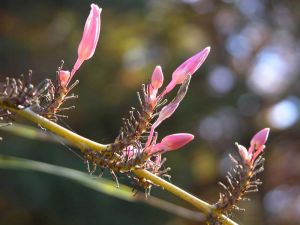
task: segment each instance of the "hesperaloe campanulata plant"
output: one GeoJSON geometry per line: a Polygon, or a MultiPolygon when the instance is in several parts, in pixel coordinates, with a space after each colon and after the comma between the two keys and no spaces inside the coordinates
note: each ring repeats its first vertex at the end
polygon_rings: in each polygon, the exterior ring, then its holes
{"type": "Polygon", "coordinates": [[[263,168],[264,159],[261,155],[265,147],[265,143],[270,129],[266,128],[256,134],[251,141],[249,150],[238,144],[239,155],[235,157],[230,156],[234,164],[232,169],[228,173],[226,177],[226,185],[220,182],[224,190],[220,195],[219,201],[214,206],[204,202],[187,193],[175,186],[170,184],[162,179],[168,177],[169,168],[163,169],[162,166],[165,161],[161,154],[181,148],[194,139],[194,135],[187,133],[181,133],[171,134],[161,139],[157,131],[158,126],[165,120],[172,116],[185,96],[192,76],[199,68],[207,57],[210,51],[210,47],[205,48],[185,61],[174,71],[170,82],[164,86],[164,76],[161,66],[156,66],[152,74],[149,84],[143,84],[138,94],[139,108],[132,108],[127,118],[124,118],[118,135],[112,143],[107,145],[98,144],[67,130],[56,123],[60,117],[66,117],[62,112],[75,107],[62,108],[63,103],[67,100],[78,97],[70,92],[78,82],[70,83],[84,61],[88,60],[94,55],[100,34],[101,10],[96,4],[92,4],[90,13],[86,21],[82,38],[78,48],[78,57],[71,71],[65,70],[60,66],[57,72],[56,80],[47,79],[35,86],[31,80],[31,71],[25,79],[23,75],[18,79],[8,77],[2,85],[0,91],[1,120],[3,125],[9,125],[15,115],[22,116],[32,121],[64,138],[70,143],[79,148],[84,158],[89,173],[94,173],[98,167],[101,170],[108,169],[116,181],[119,174],[124,174],[145,190],[146,195],[150,194],[151,187],[155,185],[160,186],[191,203],[204,213],[208,219],[208,223],[215,224],[221,223],[228,224],[235,224],[222,213],[230,214],[233,209],[238,209],[237,203],[244,198],[245,193],[256,191],[261,182],[256,176],[263,168]],[[171,101],[167,101],[166,96],[176,88],[178,87],[177,93],[171,101]]]}

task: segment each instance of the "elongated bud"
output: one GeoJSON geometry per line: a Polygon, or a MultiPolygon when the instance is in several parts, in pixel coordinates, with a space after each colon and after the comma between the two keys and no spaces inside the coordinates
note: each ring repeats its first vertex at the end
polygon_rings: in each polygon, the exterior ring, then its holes
{"type": "Polygon", "coordinates": [[[59,70],[58,74],[58,78],[59,84],[61,87],[66,87],[66,84],[67,86],[69,79],[70,81],[70,72],[65,70],[59,70]]]}
{"type": "Polygon", "coordinates": [[[266,142],[267,141],[270,129],[271,128],[265,128],[263,129],[254,135],[252,139],[251,140],[250,145],[256,147],[254,148],[258,148],[264,145],[266,142]]]}
{"type": "Polygon", "coordinates": [[[203,63],[207,57],[210,51],[210,47],[207,47],[201,51],[188,59],[177,68],[173,73],[171,82],[170,82],[166,88],[165,93],[167,93],[171,91],[177,84],[181,84],[186,79],[188,75],[193,75],[199,68],[203,63]]]}
{"type": "Polygon", "coordinates": [[[235,143],[238,148],[239,152],[240,155],[243,160],[249,165],[250,165],[251,161],[252,155],[248,153],[248,151],[244,146],[240,145],[237,143],[235,143]]]}
{"type": "Polygon", "coordinates": [[[164,77],[162,71],[161,66],[156,66],[156,67],[153,72],[151,80],[151,83],[152,84],[148,85],[149,93],[149,103],[153,108],[156,106],[157,102],[157,97],[158,89],[163,85],[164,77]]]}
{"type": "Polygon", "coordinates": [[[153,72],[151,80],[151,85],[153,89],[159,89],[163,84],[164,78],[161,66],[156,66],[153,72]]]}
{"type": "Polygon", "coordinates": [[[179,133],[175,134],[169,135],[163,138],[161,142],[155,145],[153,151],[152,149],[151,153],[161,152],[165,152],[168,151],[175,150],[182,147],[194,139],[194,135],[187,133],[179,133]]]}
{"type": "Polygon", "coordinates": [[[166,150],[175,150],[179,148],[180,148],[188,143],[194,139],[194,135],[187,133],[179,133],[175,134],[169,135],[163,138],[161,142],[165,147],[166,150]]]}
{"type": "Polygon", "coordinates": [[[102,9],[100,8],[95,4],[91,4],[91,8],[90,13],[86,21],[82,38],[78,48],[78,58],[71,72],[72,77],[79,68],[84,61],[90,59],[93,55],[95,51],[97,44],[99,38],[100,32],[101,21],[100,16],[102,9]]]}
{"type": "Polygon", "coordinates": [[[148,137],[148,139],[146,145],[147,146],[149,145],[151,141],[154,134],[155,129],[166,119],[170,117],[176,110],[179,105],[179,103],[169,103],[168,105],[163,107],[159,114],[157,119],[153,124],[151,127],[150,133],[148,137]]]}
{"type": "Polygon", "coordinates": [[[185,96],[188,89],[189,84],[191,76],[188,76],[184,83],[183,83],[179,89],[175,98],[167,105],[162,108],[158,115],[158,117],[154,123],[152,124],[149,136],[148,135],[148,139],[146,143],[146,146],[149,146],[151,141],[154,134],[155,129],[165,120],[171,116],[174,113],[185,96]]]}

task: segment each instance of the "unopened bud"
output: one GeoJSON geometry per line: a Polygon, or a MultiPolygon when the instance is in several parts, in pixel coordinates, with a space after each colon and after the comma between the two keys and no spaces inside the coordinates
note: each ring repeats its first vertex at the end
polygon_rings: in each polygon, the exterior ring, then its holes
{"type": "Polygon", "coordinates": [[[188,59],[177,68],[173,73],[171,82],[170,82],[166,88],[165,93],[167,93],[171,91],[177,84],[182,84],[187,77],[187,76],[192,75],[196,72],[203,63],[207,57],[210,51],[210,47],[207,47],[201,51],[188,59]]]}
{"type": "Polygon", "coordinates": [[[258,148],[264,145],[265,145],[266,141],[267,141],[270,129],[271,128],[265,128],[263,129],[254,135],[252,139],[251,140],[250,145],[256,147],[254,148],[258,148]]]}
{"type": "Polygon", "coordinates": [[[90,13],[86,21],[82,38],[78,48],[78,58],[71,72],[72,77],[79,68],[84,61],[90,59],[93,55],[95,51],[97,44],[99,38],[100,32],[101,21],[100,16],[102,9],[100,8],[95,4],[91,4],[91,8],[90,13]]]}
{"type": "Polygon", "coordinates": [[[59,85],[62,87],[66,87],[66,85],[67,85],[70,78],[70,72],[66,70],[59,70],[58,75],[59,85]]]}

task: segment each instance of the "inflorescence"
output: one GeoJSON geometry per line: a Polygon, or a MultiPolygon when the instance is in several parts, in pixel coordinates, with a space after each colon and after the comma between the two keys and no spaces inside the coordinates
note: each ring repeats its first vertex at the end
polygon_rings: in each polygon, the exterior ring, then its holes
{"type": "Polygon", "coordinates": [[[234,157],[229,155],[231,160],[235,165],[227,172],[226,179],[226,183],[219,182],[219,185],[223,188],[223,192],[221,193],[218,201],[215,205],[218,210],[222,211],[222,213],[226,213],[230,214],[234,210],[245,210],[238,207],[237,203],[242,200],[250,200],[244,196],[248,193],[254,192],[258,192],[258,187],[262,184],[261,180],[257,178],[257,174],[261,173],[264,169],[263,165],[265,160],[262,155],[269,133],[270,128],[264,128],[255,135],[253,137],[250,143],[250,146],[248,150],[243,146],[236,143],[239,152],[239,156],[234,157]]]}
{"type": "MultiPolygon", "coordinates": [[[[164,78],[161,66],[155,66],[150,82],[142,87],[138,95],[140,105],[139,109],[132,108],[128,117],[124,118],[118,136],[104,151],[96,151],[87,148],[81,150],[88,168],[89,173],[93,174],[99,166],[101,171],[107,168],[117,181],[116,173],[122,173],[133,179],[135,183],[142,187],[149,193],[153,182],[136,176],[131,172],[136,169],[145,169],[154,174],[161,177],[169,177],[168,172],[169,168],[164,169],[163,165],[165,161],[161,154],[180,148],[195,138],[192,134],[184,133],[171,134],[158,141],[159,137],[157,127],[174,113],[185,96],[192,76],[197,71],[209,54],[211,48],[207,47],[184,62],[173,72],[171,81],[163,88],[164,78]],[[176,96],[169,103],[165,96],[179,86],[176,96]]],[[[61,107],[66,100],[78,97],[70,92],[79,82],[69,83],[84,61],[90,59],[94,54],[100,33],[101,16],[101,8],[92,3],[90,13],[87,19],[81,41],[78,48],[78,58],[71,71],[63,70],[61,65],[57,72],[56,81],[47,79],[35,86],[31,82],[32,72],[30,71],[26,78],[22,75],[19,79],[9,78],[0,86],[0,119],[1,125],[9,125],[13,120],[13,111],[27,108],[44,117],[58,123],[58,118],[67,116],[60,113],[66,110],[74,109],[74,106],[65,108],[61,107]]],[[[262,171],[264,159],[261,155],[270,129],[265,128],[253,137],[249,151],[242,145],[237,144],[239,151],[239,157],[229,156],[235,165],[227,174],[225,183],[219,183],[224,190],[220,195],[219,201],[215,205],[215,209],[228,214],[234,209],[239,209],[237,203],[244,198],[245,193],[256,191],[262,182],[255,176],[262,171]]]]}

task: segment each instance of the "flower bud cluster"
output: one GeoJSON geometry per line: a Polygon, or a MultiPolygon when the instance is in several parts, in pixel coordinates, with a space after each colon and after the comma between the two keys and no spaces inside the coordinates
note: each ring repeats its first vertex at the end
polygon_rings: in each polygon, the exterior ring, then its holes
{"type": "Polygon", "coordinates": [[[100,34],[101,18],[100,19],[102,9],[95,4],[91,4],[91,9],[88,17],[86,21],[83,33],[82,38],[78,47],[78,56],[76,61],[71,72],[67,70],[63,70],[61,65],[57,73],[57,84],[54,86],[51,81],[48,85],[52,87],[49,92],[46,99],[43,96],[41,101],[42,103],[36,112],[37,112],[47,118],[57,121],[57,118],[67,116],[58,114],[63,111],[75,108],[74,106],[67,108],[61,108],[64,102],[69,99],[78,98],[74,95],[68,96],[71,90],[78,84],[78,80],[71,85],[69,85],[77,70],[78,71],[83,62],[89,59],[94,55],[100,34]]]}
{"type": "Polygon", "coordinates": [[[226,179],[226,184],[219,182],[219,184],[224,190],[220,195],[219,201],[215,204],[218,209],[222,211],[222,213],[230,213],[233,209],[241,210],[236,204],[241,200],[247,199],[244,196],[248,193],[258,191],[258,186],[261,185],[261,181],[255,176],[259,173],[263,171],[264,167],[263,168],[264,159],[262,156],[263,151],[265,148],[265,144],[268,138],[270,128],[265,128],[260,131],[254,135],[250,142],[250,146],[248,150],[243,146],[236,143],[239,153],[239,157],[234,157],[230,155],[231,160],[234,164],[230,171],[227,172],[226,179]]]}
{"type": "MultiPolygon", "coordinates": [[[[174,70],[171,81],[163,88],[164,82],[164,76],[161,66],[156,66],[153,72],[150,83],[142,86],[142,90],[139,94],[139,98],[141,107],[139,110],[133,109],[130,113],[129,118],[124,120],[118,136],[108,149],[103,153],[96,153],[87,149],[82,150],[85,155],[86,160],[101,168],[108,168],[112,171],[123,172],[129,172],[135,168],[144,168],[156,174],[165,174],[160,169],[164,161],[161,156],[164,153],[175,150],[182,147],[194,139],[192,134],[184,133],[170,134],[158,141],[158,134],[156,129],[163,121],[172,116],[187,92],[191,77],[198,69],[202,64],[210,52],[210,48],[207,47],[187,60],[174,70]],[[173,90],[177,85],[179,88],[177,94],[173,100],[166,104],[165,96],[173,90]]],[[[22,84],[18,84],[14,79],[8,83],[6,89],[2,92],[4,97],[8,95],[13,97],[18,96],[18,98],[10,98],[10,103],[13,99],[18,106],[30,106],[33,111],[49,119],[56,121],[60,117],[67,117],[59,113],[63,111],[75,107],[60,108],[66,100],[72,98],[77,98],[73,95],[67,96],[78,81],[70,85],[71,80],[84,62],[93,56],[100,36],[101,18],[101,13],[102,9],[95,4],[91,4],[91,9],[85,24],[83,34],[78,47],[78,55],[72,70],[64,70],[61,65],[58,70],[56,83],[49,79],[44,80],[34,88],[29,85],[23,87],[22,84]],[[22,96],[24,97],[24,101],[18,101],[22,96]],[[34,98],[34,102],[30,101],[34,98]]]]}
{"type": "Polygon", "coordinates": [[[0,107],[0,127],[4,126],[11,125],[14,118],[14,114],[8,107],[18,109],[24,109],[31,106],[31,105],[36,104],[39,100],[39,94],[38,90],[31,82],[32,71],[29,72],[26,78],[22,75],[18,79],[6,77],[5,82],[0,84],[0,105],[5,107],[0,107]]]}
{"type": "MultiPolygon", "coordinates": [[[[115,163],[115,166],[110,165],[106,167],[117,169],[123,172],[129,172],[133,169],[138,168],[143,168],[159,176],[167,176],[166,170],[161,170],[162,164],[166,161],[162,159],[162,154],[178,149],[182,147],[194,139],[194,135],[187,133],[178,133],[169,135],[158,141],[158,134],[156,130],[160,124],[174,113],[185,96],[192,76],[200,66],[209,54],[210,48],[207,47],[186,61],[174,71],[171,81],[163,89],[164,77],[161,66],[156,66],[152,74],[150,83],[142,86],[142,90],[138,94],[141,109],[139,110],[132,108],[127,119],[123,119],[123,123],[118,136],[115,141],[111,146],[110,152],[112,153],[111,159],[118,158],[115,163]],[[174,89],[178,85],[179,87],[176,96],[167,105],[165,96],[174,89]],[[119,164],[122,164],[121,169],[119,164]]],[[[141,185],[145,186],[144,181],[141,185]]]]}

